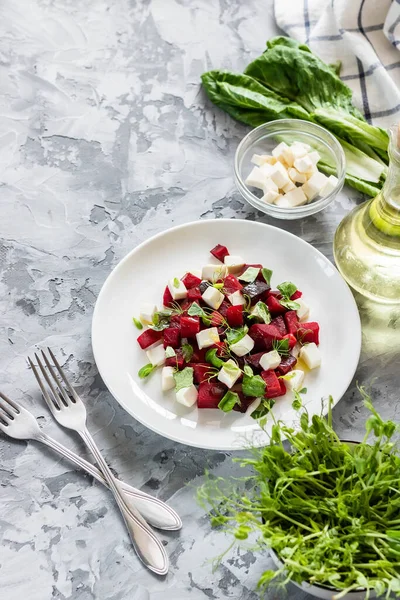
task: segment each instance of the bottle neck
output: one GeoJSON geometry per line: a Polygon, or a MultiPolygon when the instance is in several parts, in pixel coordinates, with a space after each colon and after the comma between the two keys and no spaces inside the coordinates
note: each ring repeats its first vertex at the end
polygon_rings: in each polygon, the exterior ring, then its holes
{"type": "Polygon", "coordinates": [[[383,197],[386,202],[392,209],[400,211],[400,154],[397,150],[394,153],[390,147],[389,155],[390,161],[387,176],[382,192],[383,197]]]}

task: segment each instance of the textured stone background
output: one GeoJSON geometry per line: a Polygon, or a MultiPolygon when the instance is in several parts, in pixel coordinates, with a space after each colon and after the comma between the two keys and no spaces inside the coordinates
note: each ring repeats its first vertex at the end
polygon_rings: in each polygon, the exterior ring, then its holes
{"type": "MultiPolygon", "coordinates": [[[[0,162],[1,178],[0,217],[1,388],[33,411],[46,431],[84,453],[75,436],[59,430],[44,408],[25,360],[38,343],[51,345],[73,376],[87,400],[90,427],[110,463],[126,480],[169,501],[180,512],[185,524],[182,534],[164,536],[172,564],[167,581],[159,581],[140,566],[130,546],[124,527],[108,492],[42,447],[0,438],[0,594],[9,600],[92,600],[194,600],[230,598],[256,600],[255,581],[271,561],[245,553],[228,555],[214,575],[208,562],[228,545],[223,535],[211,531],[206,516],[193,500],[193,485],[199,482],[206,466],[223,476],[237,471],[226,453],[207,452],[178,445],[147,431],[119,408],[100,380],[91,352],[90,327],[94,301],[109,271],[135,244],[172,225],[199,219],[231,217],[270,221],[244,205],[234,187],[232,172],[234,150],[247,129],[209,105],[198,85],[201,72],[212,67],[240,69],[262,50],[266,39],[276,33],[268,6],[254,0],[86,0],[3,0],[0,7],[0,162]]],[[[373,394],[383,414],[396,417],[398,408],[398,315],[390,310],[371,317],[371,307],[363,306],[364,350],[357,378],[361,382],[372,381],[373,394]]],[[[332,237],[339,220],[359,198],[343,193],[335,205],[318,216],[291,223],[275,223],[306,239],[331,258],[332,237]]],[[[359,437],[366,415],[353,385],[335,411],[336,424],[346,436],[359,437]]],[[[288,595],[299,600],[307,596],[291,588],[288,595]]],[[[278,598],[276,591],[269,591],[268,599],[278,598]]]]}

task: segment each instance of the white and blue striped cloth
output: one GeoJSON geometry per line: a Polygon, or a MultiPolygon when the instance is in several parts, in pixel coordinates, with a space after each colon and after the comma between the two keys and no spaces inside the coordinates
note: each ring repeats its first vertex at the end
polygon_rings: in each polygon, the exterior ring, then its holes
{"type": "Polygon", "coordinates": [[[329,64],[338,60],[342,61],[341,78],[352,88],[355,103],[369,122],[386,128],[400,119],[400,0],[274,0],[275,18],[279,27],[289,36],[307,44],[315,54],[329,64]]]}

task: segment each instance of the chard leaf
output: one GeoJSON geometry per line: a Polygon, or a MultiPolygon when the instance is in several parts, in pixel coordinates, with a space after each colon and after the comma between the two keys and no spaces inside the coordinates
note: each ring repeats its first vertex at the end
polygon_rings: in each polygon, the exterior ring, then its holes
{"type": "Polygon", "coordinates": [[[244,273],[238,277],[238,279],[246,282],[250,283],[254,282],[258,275],[261,269],[253,267],[248,267],[244,273]]]}
{"type": "Polygon", "coordinates": [[[165,357],[167,358],[171,358],[175,356],[176,356],[176,354],[175,350],[171,346],[167,346],[165,350],[165,357]]]}
{"type": "Polygon", "coordinates": [[[228,343],[228,345],[232,345],[236,343],[242,339],[248,332],[248,328],[245,324],[244,326],[236,329],[231,329],[227,330],[226,335],[226,339],[228,343]]]}
{"type": "Polygon", "coordinates": [[[273,272],[272,270],[266,268],[262,268],[261,271],[261,273],[265,281],[270,285],[273,272]]]}
{"type": "Polygon", "coordinates": [[[267,416],[267,415],[271,410],[275,403],[276,402],[272,399],[267,399],[263,398],[260,403],[258,407],[251,413],[251,417],[254,419],[260,419],[267,416]]]}
{"type": "Polygon", "coordinates": [[[190,362],[194,352],[192,345],[188,344],[183,344],[182,349],[182,354],[184,359],[186,363],[190,362]]]}
{"type": "Polygon", "coordinates": [[[218,408],[225,412],[230,412],[236,405],[240,405],[240,398],[238,394],[234,392],[230,391],[228,391],[223,397],[219,403],[218,408]]]}
{"type": "Polygon", "coordinates": [[[295,301],[282,299],[278,301],[281,305],[289,310],[297,310],[300,308],[300,304],[295,301]]]}
{"type": "Polygon", "coordinates": [[[298,289],[296,285],[291,282],[283,282],[283,283],[277,286],[277,288],[281,293],[284,297],[286,299],[290,299],[290,298],[297,290],[298,289]]]}
{"type": "Polygon", "coordinates": [[[250,319],[258,319],[262,321],[263,323],[268,324],[271,322],[272,318],[269,310],[267,306],[264,302],[260,301],[255,305],[255,306],[252,312],[248,317],[250,319]]]}
{"type": "Polygon", "coordinates": [[[215,348],[210,348],[206,353],[205,358],[206,362],[210,363],[212,365],[217,368],[221,367],[225,364],[223,360],[217,356],[217,351],[219,351],[215,348]]]}
{"type": "Polygon", "coordinates": [[[245,373],[243,377],[242,388],[244,395],[252,397],[263,397],[265,394],[266,386],[265,382],[260,375],[251,376],[245,373]]]}
{"type": "Polygon", "coordinates": [[[181,389],[190,387],[193,383],[193,367],[185,367],[182,371],[178,371],[174,373],[175,387],[175,391],[177,392],[181,389]]]}

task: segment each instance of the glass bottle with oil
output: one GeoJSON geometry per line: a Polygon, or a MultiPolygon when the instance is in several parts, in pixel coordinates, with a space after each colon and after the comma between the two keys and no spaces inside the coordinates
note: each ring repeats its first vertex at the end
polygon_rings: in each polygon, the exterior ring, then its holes
{"type": "Polygon", "coordinates": [[[389,156],[390,160],[388,174],[382,190],[374,199],[368,201],[357,207],[346,216],[340,224],[336,232],[334,240],[334,256],[336,264],[341,274],[351,287],[364,296],[375,301],[391,304],[400,304],[400,130],[398,125],[390,130],[389,156]]]}

